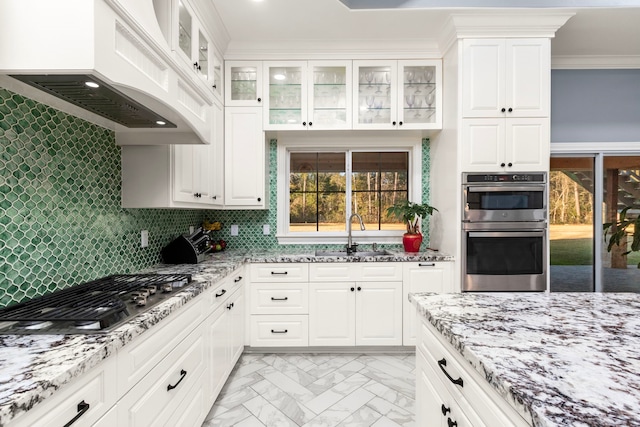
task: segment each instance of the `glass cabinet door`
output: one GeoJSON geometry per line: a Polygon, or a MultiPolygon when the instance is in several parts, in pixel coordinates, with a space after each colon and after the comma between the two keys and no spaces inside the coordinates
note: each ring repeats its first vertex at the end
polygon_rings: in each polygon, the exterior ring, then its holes
{"type": "Polygon", "coordinates": [[[236,61],[227,61],[225,65],[225,104],[228,106],[258,106],[262,105],[262,62],[236,61]]]}
{"type": "Polygon", "coordinates": [[[187,58],[191,59],[192,55],[192,43],[193,19],[190,11],[188,10],[186,5],[182,1],[178,1],[178,46],[180,50],[187,58]]]}
{"type": "Polygon", "coordinates": [[[400,85],[398,104],[399,108],[398,120],[403,123],[402,127],[412,129],[441,128],[441,112],[439,107],[441,103],[441,78],[439,61],[398,61],[398,73],[400,85]]]}
{"type": "Polygon", "coordinates": [[[353,109],[354,128],[365,129],[392,129],[397,127],[396,108],[397,96],[396,61],[354,61],[353,73],[354,79],[353,99],[356,104],[353,109]]]}
{"type": "Polygon", "coordinates": [[[205,35],[200,31],[198,31],[198,44],[197,59],[195,67],[199,74],[206,80],[208,80],[210,72],[209,69],[210,64],[209,57],[209,42],[205,35]]]}
{"type": "Polygon", "coordinates": [[[223,83],[223,61],[221,56],[217,50],[212,46],[210,57],[211,62],[210,69],[210,73],[211,75],[209,80],[214,93],[222,103],[223,83]]]}
{"type": "Polygon", "coordinates": [[[307,93],[306,88],[306,62],[293,62],[289,63],[264,63],[265,77],[265,86],[267,87],[268,95],[265,100],[264,121],[265,130],[290,129],[306,129],[307,125],[306,112],[307,93]]]}
{"type": "Polygon", "coordinates": [[[315,62],[313,61],[308,63],[309,75],[308,79],[309,91],[309,107],[308,124],[310,129],[351,129],[351,101],[352,97],[351,80],[352,73],[350,61],[315,62]]]}

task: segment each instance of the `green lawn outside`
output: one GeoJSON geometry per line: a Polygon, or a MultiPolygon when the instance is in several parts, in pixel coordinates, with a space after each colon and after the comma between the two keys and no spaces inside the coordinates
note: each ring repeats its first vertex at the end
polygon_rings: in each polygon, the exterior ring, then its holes
{"type": "MultiPolygon", "coordinates": [[[[588,238],[576,238],[572,239],[561,239],[551,240],[550,245],[550,265],[593,265],[593,258],[592,254],[593,250],[592,244],[592,240],[588,238]]],[[[636,266],[640,261],[640,253],[635,252],[628,255],[628,265],[636,266]]]]}

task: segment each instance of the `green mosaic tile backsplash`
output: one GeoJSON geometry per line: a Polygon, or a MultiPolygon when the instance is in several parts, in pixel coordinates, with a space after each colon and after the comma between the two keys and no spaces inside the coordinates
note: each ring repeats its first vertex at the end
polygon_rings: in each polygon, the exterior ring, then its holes
{"type": "Polygon", "coordinates": [[[121,172],[119,147],[115,146],[115,136],[113,132],[40,103],[0,88],[0,307],[1,307],[85,281],[111,274],[132,272],[160,262],[159,250],[171,240],[202,220],[202,211],[124,209],[120,207],[121,172]],[[140,232],[143,228],[149,230],[149,247],[140,249],[140,232]]]}
{"type": "MultiPolygon", "coordinates": [[[[177,236],[205,219],[221,221],[225,226],[212,237],[227,240],[229,248],[254,249],[273,249],[279,246],[276,238],[277,216],[277,140],[269,142],[269,210],[254,210],[216,211],[156,209],[121,209],[120,204],[121,177],[120,150],[115,144],[115,134],[111,131],[9,91],[0,87],[0,282],[0,307],[110,274],[133,272],[160,262],[160,249],[177,236]],[[140,232],[144,229],[149,230],[149,247],[140,249],[140,232]],[[232,237],[228,231],[231,224],[239,224],[239,235],[232,237]],[[270,224],[271,234],[266,236],[261,233],[263,224],[270,224]]],[[[422,201],[429,201],[429,140],[424,138],[422,148],[422,201]]],[[[337,245],[297,245],[299,249],[337,248],[337,245]]],[[[396,248],[402,245],[383,245],[389,248],[396,248]]]]}

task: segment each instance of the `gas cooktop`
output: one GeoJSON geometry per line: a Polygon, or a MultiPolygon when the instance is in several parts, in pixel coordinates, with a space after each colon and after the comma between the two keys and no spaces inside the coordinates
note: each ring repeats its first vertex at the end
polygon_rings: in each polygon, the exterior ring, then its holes
{"type": "Polygon", "coordinates": [[[191,281],[191,276],[187,274],[134,274],[132,275],[113,275],[54,292],[50,294],[8,307],[0,310],[0,334],[68,334],[108,332],[126,321],[160,303],[170,297],[191,281]]]}

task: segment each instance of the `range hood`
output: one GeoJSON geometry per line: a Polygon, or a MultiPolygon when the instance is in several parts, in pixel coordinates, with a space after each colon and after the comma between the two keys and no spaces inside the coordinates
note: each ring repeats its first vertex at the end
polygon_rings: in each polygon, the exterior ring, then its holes
{"type": "Polygon", "coordinates": [[[209,144],[212,136],[213,93],[203,80],[177,59],[159,27],[151,0],[66,0],[62,3],[48,0],[2,0],[0,19],[0,72],[109,120],[116,134],[116,144],[122,145],[209,144]]]}

